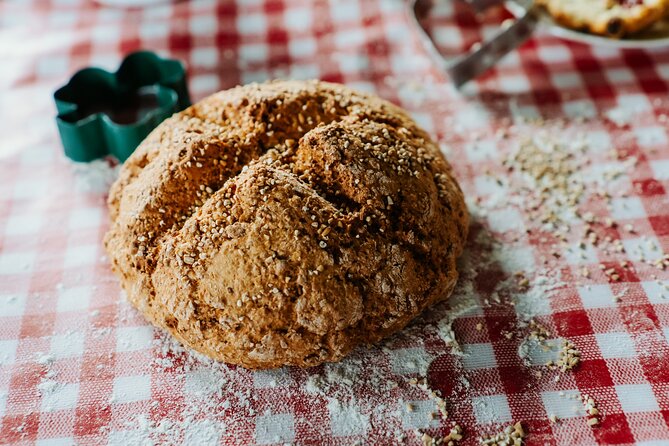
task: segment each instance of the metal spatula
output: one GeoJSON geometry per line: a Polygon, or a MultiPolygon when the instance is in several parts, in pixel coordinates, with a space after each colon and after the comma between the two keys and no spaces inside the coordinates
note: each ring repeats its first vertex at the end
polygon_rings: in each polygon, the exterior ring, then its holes
{"type": "MultiPolygon", "coordinates": [[[[423,41],[428,49],[442,64],[457,88],[480,75],[489,69],[502,57],[522,44],[530,37],[537,25],[539,16],[535,6],[531,3],[525,6],[525,14],[516,20],[508,28],[503,28],[491,39],[483,43],[475,49],[452,60],[445,60],[436,48],[428,33],[423,29],[418,18],[422,14],[430,9],[433,1],[450,1],[448,0],[412,0],[410,15],[423,36],[423,41]]],[[[468,4],[478,12],[482,11],[492,6],[502,4],[503,0],[458,0],[468,4]]]]}

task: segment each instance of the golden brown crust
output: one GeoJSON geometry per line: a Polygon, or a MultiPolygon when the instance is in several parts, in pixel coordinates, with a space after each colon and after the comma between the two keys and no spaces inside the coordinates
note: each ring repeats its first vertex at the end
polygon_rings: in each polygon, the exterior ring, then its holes
{"type": "Polygon", "coordinates": [[[669,1],[664,0],[539,0],[536,2],[543,6],[549,12],[556,22],[566,27],[599,35],[613,37],[623,37],[643,30],[664,17],[669,9],[669,1]]]}
{"type": "Polygon", "coordinates": [[[400,109],[380,99],[338,85],[319,82],[286,81],[247,85],[215,94],[159,125],[127,162],[108,199],[113,223],[105,241],[112,263],[131,302],[153,323],[164,328],[190,347],[217,359],[257,369],[287,365],[310,366],[341,359],[357,345],[376,341],[402,328],[426,307],[449,296],[457,279],[455,264],[466,238],[468,217],[461,192],[437,146],[400,109]]]}

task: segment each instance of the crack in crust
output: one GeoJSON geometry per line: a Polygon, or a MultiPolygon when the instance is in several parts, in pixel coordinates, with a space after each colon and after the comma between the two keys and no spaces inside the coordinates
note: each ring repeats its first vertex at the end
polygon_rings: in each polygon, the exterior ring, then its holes
{"type": "Polygon", "coordinates": [[[468,225],[468,216],[462,195],[449,166],[434,143],[401,109],[376,97],[324,82],[277,81],[234,88],[211,96],[164,122],[148,137],[126,163],[109,196],[112,225],[104,240],[113,265],[131,302],[150,320],[193,348],[216,359],[257,369],[287,365],[310,366],[341,359],[359,344],[374,342],[400,329],[430,305],[449,296],[457,280],[456,259],[462,251],[468,225]]]}

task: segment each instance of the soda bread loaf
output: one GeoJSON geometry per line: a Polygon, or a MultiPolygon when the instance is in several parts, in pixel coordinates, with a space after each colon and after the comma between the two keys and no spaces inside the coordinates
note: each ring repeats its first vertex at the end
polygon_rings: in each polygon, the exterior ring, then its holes
{"type": "Polygon", "coordinates": [[[543,6],[552,15],[556,22],[567,27],[609,37],[621,37],[638,32],[644,29],[663,18],[669,9],[669,0],[538,0],[537,3],[543,6]]]}
{"type": "Polygon", "coordinates": [[[127,161],[109,195],[111,227],[104,240],[113,267],[131,303],[152,323],[165,329],[186,345],[210,357],[251,368],[268,368],[286,365],[309,366],[340,359],[360,344],[373,343],[399,330],[429,306],[448,297],[457,281],[456,258],[461,254],[469,223],[462,193],[437,145],[401,109],[372,95],[360,93],[340,85],[314,81],[277,81],[238,87],[212,95],[159,125],[127,161]]]}

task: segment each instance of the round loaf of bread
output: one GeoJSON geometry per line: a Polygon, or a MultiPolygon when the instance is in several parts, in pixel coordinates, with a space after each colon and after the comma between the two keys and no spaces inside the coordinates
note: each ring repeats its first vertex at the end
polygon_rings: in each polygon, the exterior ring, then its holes
{"type": "Polygon", "coordinates": [[[360,344],[372,343],[400,329],[429,306],[450,296],[457,279],[456,258],[461,254],[469,223],[462,193],[437,145],[399,108],[378,98],[339,85],[314,81],[277,81],[237,87],[211,96],[172,117],[157,127],[128,159],[109,195],[111,227],[104,240],[113,267],[131,303],[152,323],[165,329],[185,344],[210,357],[251,368],[268,368],[286,365],[309,366],[340,359],[360,344]]]}

